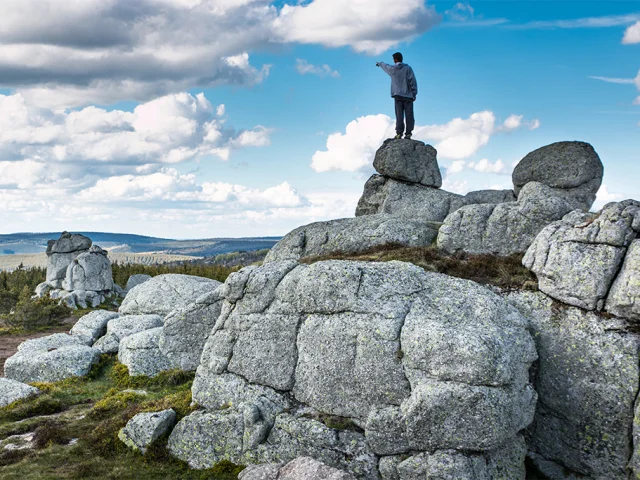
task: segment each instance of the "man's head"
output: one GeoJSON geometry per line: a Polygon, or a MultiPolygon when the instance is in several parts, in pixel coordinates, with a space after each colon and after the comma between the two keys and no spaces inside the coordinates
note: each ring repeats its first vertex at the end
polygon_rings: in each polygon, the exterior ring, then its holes
{"type": "Polygon", "coordinates": [[[393,59],[395,63],[399,63],[403,62],[403,55],[399,52],[397,52],[393,54],[393,59]]]}

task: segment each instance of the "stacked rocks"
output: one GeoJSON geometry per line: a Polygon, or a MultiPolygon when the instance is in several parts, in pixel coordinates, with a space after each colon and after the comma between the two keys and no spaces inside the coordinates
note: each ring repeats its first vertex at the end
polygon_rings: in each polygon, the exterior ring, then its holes
{"type": "Polygon", "coordinates": [[[46,281],[36,288],[36,296],[41,297],[47,295],[54,299],[58,299],[72,308],[78,308],[97,307],[116,294],[117,289],[113,282],[111,265],[106,252],[98,246],[92,245],[92,240],[83,235],[63,232],[59,240],[49,240],[47,251],[48,260],[46,281]]]}
{"type": "Polygon", "coordinates": [[[520,432],[532,421],[537,396],[529,384],[528,369],[537,356],[524,316],[497,295],[475,283],[428,272],[403,262],[367,263],[336,261],[321,262],[308,266],[291,261],[246,268],[230,276],[221,291],[222,311],[206,343],[192,388],[193,400],[202,408],[181,420],[169,438],[169,450],[195,468],[207,468],[224,459],[240,464],[271,463],[283,464],[305,455],[362,479],[464,478],[469,479],[524,479],[525,444],[520,432]]]}
{"type": "Polygon", "coordinates": [[[573,210],[588,210],[593,203],[602,181],[603,167],[599,157],[591,145],[581,142],[559,142],[541,148],[527,155],[516,167],[513,173],[514,188],[518,198],[516,203],[463,206],[448,216],[439,232],[437,241],[440,248],[449,253],[464,251],[468,253],[506,255],[525,252],[542,229],[573,210]]]}

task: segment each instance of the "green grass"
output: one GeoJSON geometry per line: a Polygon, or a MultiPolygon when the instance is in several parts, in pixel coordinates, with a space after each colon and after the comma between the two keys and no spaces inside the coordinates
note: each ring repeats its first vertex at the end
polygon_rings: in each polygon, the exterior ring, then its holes
{"type": "Polygon", "coordinates": [[[235,480],[242,467],[223,462],[212,469],[200,471],[192,470],[184,463],[171,457],[166,448],[167,437],[161,439],[148,450],[145,456],[129,450],[117,438],[118,432],[136,413],[174,408],[179,419],[193,411],[191,404],[191,388],[193,374],[177,371],[165,372],[154,378],[129,376],[126,367],[118,363],[113,356],[104,355],[86,379],[72,378],[62,382],[34,384],[44,392],[39,397],[15,403],[0,410],[0,442],[8,436],[34,432],[35,449],[15,452],[0,451],[1,479],[32,480],[53,479],[188,479],[235,480]],[[129,389],[145,390],[147,395],[124,391],[129,389]],[[69,447],[69,441],[78,438],[77,444],[69,447]]]}

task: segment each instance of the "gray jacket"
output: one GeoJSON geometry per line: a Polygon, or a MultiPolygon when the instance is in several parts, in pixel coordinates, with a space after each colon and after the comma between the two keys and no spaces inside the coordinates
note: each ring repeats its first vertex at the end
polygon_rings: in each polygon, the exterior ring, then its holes
{"type": "Polygon", "coordinates": [[[391,96],[393,97],[398,96],[415,99],[418,92],[417,82],[413,71],[411,67],[404,63],[397,63],[394,65],[390,65],[380,61],[380,67],[390,76],[392,81],[391,86],[391,96]]]}

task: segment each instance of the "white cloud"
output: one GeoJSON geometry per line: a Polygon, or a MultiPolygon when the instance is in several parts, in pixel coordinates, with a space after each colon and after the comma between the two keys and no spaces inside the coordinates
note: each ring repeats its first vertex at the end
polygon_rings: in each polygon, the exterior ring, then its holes
{"type": "Polygon", "coordinates": [[[313,0],[302,3],[278,5],[269,0],[86,0],[79,2],[62,2],[58,0],[3,0],[0,4],[0,45],[0,87],[15,88],[31,101],[41,106],[72,107],[95,103],[103,105],[119,100],[145,100],[195,87],[210,87],[223,84],[249,86],[261,83],[269,73],[269,65],[252,66],[249,53],[288,43],[317,44],[329,47],[349,46],[359,52],[377,53],[420,35],[439,21],[439,16],[421,0],[405,0],[399,3],[394,0],[313,0]]]}
{"type": "Polygon", "coordinates": [[[625,32],[622,42],[624,44],[636,44],[640,43],[640,20],[633,25],[628,27],[625,32]]]}
{"type": "Polygon", "coordinates": [[[587,77],[589,78],[609,83],[620,84],[634,84],[634,79],[626,78],[614,78],[610,77],[592,76],[587,77]]]}
{"type": "Polygon", "coordinates": [[[322,78],[329,76],[335,78],[341,77],[338,71],[332,69],[329,65],[325,64],[321,66],[317,66],[309,63],[303,59],[296,59],[296,70],[302,75],[310,74],[318,76],[322,78]]]}
{"type": "Polygon", "coordinates": [[[275,35],[282,41],[288,43],[319,44],[329,47],[351,46],[355,51],[371,54],[378,54],[405,40],[409,40],[428,30],[442,20],[433,7],[425,5],[425,0],[404,0],[400,3],[396,0],[314,0],[310,2],[294,6],[286,4],[273,23],[275,35]]]}
{"type": "Polygon", "coordinates": [[[572,19],[541,21],[534,21],[523,24],[516,24],[509,26],[509,28],[520,29],[567,29],[590,28],[602,28],[626,26],[638,21],[640,21],[640,14],[626,14],[624,15],[612,15],[596,17],[588,17],[572,19]]]}
{"type": "Polygon", "coordinates": [[[202,93],[195,96],[185,93],[161,97],[139,105],[131,112],[117,110],[109,111],[95,107],[87,107],[78,111],[58,112],[29,105],[20,94],[5,96],[0,94],[0,161],[30,160],[47,164],[55,171],[55,165],[73,165],[72,173],[77,177],[97,168],[107,169],[109,174],[124,169],[132,170],[139,166],[173,164],[214,155],[226,161],[234,148],[269,146],[271,130],[261,126],[238,132],[225,125],[225,119],[215,114],[225,113],[220,107],[214,108],[202,93]]]}
{"type": "MultiPolygon", "coordinates": [[[[348,124],[344,133],[334,133],[328,136],[325,150],[316,152],[312,159],[311,168],[317,172],[340,171],[356,172],[371,165],[375,152],[385,139],[394,136],[395,122],[388,116],[380,114],[360,117],[348,124]]],[[[466,119],[456,118],[443,125],[417,126],[414,132],[414,139],[432,143],[437,150],[439,159],[462,160],[470,157],[489,142],[490,138],[496,134],[514,131],[519,128],[527,127],[531,129],[539,128],[539,121],[524,122],[522,116],[513,115],[497,127],[494,113],[490,111],[476,112],[466,119]]]]}
{"type": "Polygon", "coordinates": [[[468,182],[464,181],[452,180],[447,177],[444,177],[442,185],[442,189],[446,190],[446,191],[458,194],[463,195],[469,192],[468,182]]]}
{"type": "Polygon", "coordinates": [[[467,165],[471,168],[476,171],[484,173],[494,173],[499,174],[505,172],[505,165],[502,160],[498,159],[495,163],[491,163],[488,159],[484,158],[477,162],[471,162],[467,165]]]}
{"type": "Polygon", "coordinates": [[[463,160],[457,160],[453,162],[452,162],[451,166],[447,169],[448,173],[453,174],[462,172],[465,168],[467,163],[463,160]]]}
{"type": "Polygon", "coordinates": [[[605,204],[612,202],[618,202],[624,199],[626,197],[623,195],[618,193],[610,192],[607,185],[603,184],[597,193],[596,200],[592,208],[593,211],[597,211],[601,209],[605,204]]]}

